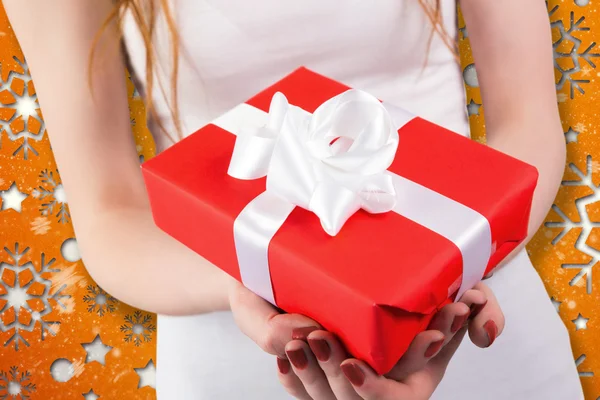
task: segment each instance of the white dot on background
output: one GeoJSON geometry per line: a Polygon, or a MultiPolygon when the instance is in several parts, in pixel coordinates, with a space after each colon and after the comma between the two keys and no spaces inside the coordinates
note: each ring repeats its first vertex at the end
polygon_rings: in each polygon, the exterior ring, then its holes
{"type": "Polygon", "coordinates": [[[463,72],[463,77],[466,84],[471,87],[479,87],[478,79],[476,71],[475,66],[474,64],[471,64],[466,67],[465,68],[463,72]]]}
{"type": "Polygon", "coordinates": [[[568,304],[568,308],[570,309],[574,309],[576,306],[576,302],[574,301],[569,301],[568,304]]]}
{"type": "Polygon", "coordinates": [[[134,324],[132,328],[132,332],[137,335],[141,335],[144,331],[144,327],[140,324],[134,324]]]}
{"type": "Polygon", "coordinates": [[[53,192],[54,197],[58,203],[67,203],[66,195],[63,187],[62,184],[58,184],[55,188],[53,192]]]}
{"type": "Polygon", "coordinates": [[[16,396],[21,394],[21,386],[19,382],[15,381],[9,381],[8,384],[7,388],[8,396],[9,394],[11,398],[16,398],[16,396]]]}
{"type": "Polygon", "coordinates": [[[96,305],[100,306],[106,304],[107,299],[105,295],[100,293],[95,297],[95,301],[96,305]]]}
{"type": "Polygon", "coordinates": [[[70,262],[75,262],[79,261],[81,257],[79,251],[76,239],[74,238],[70,238],[65,240],[61,246],[61,253],[64,259],[70,262]]]}
{"type": "Polygon", "coordinates": [[[72,378],[74,374],[74,370],[73,365],[69,360],[64,358],[61,358],[54,361],[50,367],[50,371],[51,375],[55,381],[60,382],[66,382],[72,378]]]}
{"type": "Polygon", "coordinates": [[[589,4],[589,0],[575,0],[575,3],[576,5],[581,7],[586,6],[589,4]]]}

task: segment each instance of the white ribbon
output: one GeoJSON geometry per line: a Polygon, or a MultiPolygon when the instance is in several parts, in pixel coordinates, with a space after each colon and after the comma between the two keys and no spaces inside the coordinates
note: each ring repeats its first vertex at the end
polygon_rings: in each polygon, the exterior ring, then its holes
{"type": "Polygon", "coordinates": [[[392,119],[383,104],[370,94],[357,90],[349,90],[321,104],[312,115],[298,107],[289,105],[284,95],[278,92],[273,96],[266,125],[244,129],[237,138],[228,173],[237,179],[256,179],[267,175],[267,191],[277,195],[295,205],[314,212],[320,219],[324,230],[334,237],[350,217],[361,208],[371,213],[389,212],[395,204],[396,198],[391,177],[385,173],[392,162],[398,145],[398,132],[392,119]]]}
{"type": "Polygon", "coordinates": [[[273,97],[268,114],[245,103],[238,106],[212,123],[237,135],[228,174],[239,179],[255,179],[267,176],[267,190],[251,201],[236,218],[234,225],[234,239],[242,280],[245,286],[275,305],[268,264],[268,246],[272,238],[296,206],[310,210],[318,216],[325,231],[334,237],[346,222],[360,207],[369,213],[395,212],[447,238],[459,248],[463,259],[462,281],[456,300],[483,277],[492,250],[490,225],[486,218],[474,210],[426,187],[386,170],[393,161],[399,140],[398,130],[415,117],[402,109],[389,105],[362,91],[351,89],[325,102],[312,114],[298,107],[289,104],[283,94],[277,92],[273,97]]]}

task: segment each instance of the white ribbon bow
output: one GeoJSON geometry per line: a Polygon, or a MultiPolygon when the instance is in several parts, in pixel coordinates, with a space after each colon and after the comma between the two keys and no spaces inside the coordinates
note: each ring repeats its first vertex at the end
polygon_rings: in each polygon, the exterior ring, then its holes
{"type": "Polygon", "coordinates": [[[350,217],[361,208],[370,213],[381,213],[391,211],[396,203],[396,194],[391,176],[386,171],[394,159],[399,140],[397,129],[389,113],[378,99],[363,91],[351,89],[326,101],[312,114],[289,103],[284,95],[278,91],[273,97],[270,106],[267,124],[261,128],[242,131],[237,138],[228,172],[230,176],[240,179],[256,179],[267,176],[266,190],[293,204],[313,212],[318,216],[325,231],[334,237],[350,217]]]}

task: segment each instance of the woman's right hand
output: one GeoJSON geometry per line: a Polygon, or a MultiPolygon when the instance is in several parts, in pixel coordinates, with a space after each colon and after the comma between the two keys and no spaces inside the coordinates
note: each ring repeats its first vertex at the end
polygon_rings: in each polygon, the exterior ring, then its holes
{"type": "Polygon", "coordinates": [[[232,279],[229,291],[229,303],[236,323],[242,332],[251,339],[264,351],[281,359],[287,359],[285,347],[293,338],[293,332],[311,328],[320,328],[319,324],[310,318],[297,314],[283,314],[269,303],[246,288],[236,280],[232,279]]]}
{"type": "Polygon", "coordinates": [[[488,347],[502,331],[504,326],[504,318],[492,291],[482,282],[464,294],[460,302],[449,304],[434,317],[427,330],[418,335],[397,365],[385,377],[377,375],[369,366],[360,360],[350,359],[339,341],[330,333],[320,329],[319,324],[309,318],[296,314],[282,314],[270,304],[247,289],[235,280],[230,289],[230,305],[236,322],[242,331],[259,345],[266,352],[276,356],[279,369],[279,380],[291,395],[302,400],[385,400],[389,399],[424,400],[429,398],[443,377],[447,366],[467,331],[473,343],[480,347],[488,347]],[[490,330],[490,323],[494,329],[490,330]]]}

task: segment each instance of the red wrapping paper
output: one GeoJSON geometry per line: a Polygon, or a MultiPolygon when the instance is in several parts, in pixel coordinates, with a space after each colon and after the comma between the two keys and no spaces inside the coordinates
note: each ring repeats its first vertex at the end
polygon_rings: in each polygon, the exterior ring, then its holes
{"type": "MultiPolygon", "coordinates": [[[[461,281],[462,259],[459,249],[447,239],[393,212],[374,215],[361,210],[351,217],[336,237],[324,233],[317,216],[297,206],[269,244],[269,262],[273,289],[277,305],[286,312],[303,314],[319,322],[326,329],[337,335],[352,355],[366,361],[379,373],[387,373],[404,353],[415,336],[425,329],[437,310],[452,300],[461,281]]],[[[163,230],[238,280],[240,276],[233,236],[233,222],[248,203],[265,190],[265,178],[247,181],[233,178],[226,174],[235,142],[234,135],[214,125],[209,124],[142,165],[143,172],[156,224],[163,230]]],[[[395,159],[389,170],[438,192],[475,210],[487,218],[491,226],[493,249],[486,274],[526,237],[532,198],[538,175],[534,167],[417,117],[399,130],[400,140],[395,159]]],[[[342,84],[308,70],[302,67],[246,102],[267,113],[272,95],[279,90],[291,103],[312,112],[326,100],[349,89],[342,84]]]]}

